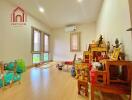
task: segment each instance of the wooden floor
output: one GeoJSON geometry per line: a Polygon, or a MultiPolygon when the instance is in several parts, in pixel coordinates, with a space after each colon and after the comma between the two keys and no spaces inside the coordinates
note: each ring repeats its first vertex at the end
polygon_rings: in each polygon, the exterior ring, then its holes
{"type": "MultiPolygon", "coordinates": [[[[22,79],[21,84],[15,84],[10,88],[5,89],[5,90],[0,91],[0,100],[89,100],[89,98],[87,97],[81,96],[77,94],[77,80],[71,77],[69,72],[62,71],[56,70],[58,69],[54,66],[47,68],[43,67],[39,68],[36,68],[28,69],[23,75],[22,79]]],[[[105,99],[102,100],[124,100],[119,97],[115,97],[107,94],[105,94],[105,99]]],[[[97,95],[95,100],[101,100],[98,95],[97,95]]]]}

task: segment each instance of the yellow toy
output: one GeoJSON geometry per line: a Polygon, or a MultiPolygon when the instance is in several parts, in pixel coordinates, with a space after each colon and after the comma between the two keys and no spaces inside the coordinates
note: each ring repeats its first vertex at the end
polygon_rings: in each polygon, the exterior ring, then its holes
{"type": "Polygon", "coordinates": [[[84,79],[87,75],[88,71],[87,73],[88,65],[87,63],[78,63],[76,64],[75,65],[75,70],[76,74],[75,78],[77,79],[81,78],[79,79],[84,79]]]}

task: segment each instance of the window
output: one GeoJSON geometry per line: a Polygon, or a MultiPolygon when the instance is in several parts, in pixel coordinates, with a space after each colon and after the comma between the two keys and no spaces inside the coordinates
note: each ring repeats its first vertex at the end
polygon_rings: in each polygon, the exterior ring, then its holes
{"type": "Polygon", "coordinates": [[[44,34],[44,53],[43,57],[44,55],[44,60],[45,62],[49,60],[49,35],[48,34],[44,34]]]}
{"type": "Polygon", "coordinates": [[[37,29],[32,27],[32,58],[33,64],[36,64],[37,63],[49,61],[49,35],[37,29]]]}
{"type": "Polygon", "coordinates": [[[40,63],[41,59],[40,61],[41,57],[40,59],[40,54],[34,54],[33,52],[32,56],[33,54],[33,64],[40,63]]]}
{"type": "Polygon", "coordinates": [[[49,36],[46,34],[44,34],[44,50],[45,52],[49,52],[49,36]]]}
{"type": "Polygon", "coordinates": [[[33,51],[35,52],[36,51],[40,51],[41,47],[40,49],[41,43],[41,33],[39,31],[35,30],[34,31],[34,35],[33,38],[34,36],[33,41],[34,42],[33,45],[34,43],[33,48],[34,46],[33,51]]]}
{"type": "Polygon", "coordinates": [[[49,53],[44,53],[43,57],[45,58],[43,58],[46,63],[49,59],[49,53]]]}
{"type": "Polygon", "coordinates": [[[75,52],[80,50],[80,32],[73,32],[75,33],[71,33],[70,36],[70,50],[71,52],[75,52]]]}

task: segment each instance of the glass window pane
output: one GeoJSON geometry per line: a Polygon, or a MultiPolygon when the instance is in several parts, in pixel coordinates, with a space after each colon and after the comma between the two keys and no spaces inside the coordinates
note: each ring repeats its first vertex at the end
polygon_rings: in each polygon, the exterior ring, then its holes
{"type": "Polygon", "coordinates": [[[44,61],[48,61],[49,60],[49,56],[48,53],[44,53],[44,61]]]}
{"type": "Polygon", "coordinates": [[[40,54],[33,54],[33,64],[41,62],[40,61],[40,54]]]}
{"type": "Polygon", "coordinates": [[[76,33],[71,33],[70,36],[70,50],[76,52],[74,51],[79,51],[80,49],[80,41],[79,36],[80,38],[80,32],[74,32],[76,33]]]}
{"type": "Polygon", "coordinates": [[[35,30],[34,31],[34,51],[40,51],[40,32],[35,30]]]}
{"type": "Polygon", "coordinates": [[[73,34],[75,35],[72,35],[72,50],[77,50],[78,48],[78,43],[77,38],[77,34],[73,34]]]}
{"type": "Polygon", "coordinates": [[[45,52],[48,52],[49,50],[49,36],[48,35],[44,35],[44,46],[45,52]]]}

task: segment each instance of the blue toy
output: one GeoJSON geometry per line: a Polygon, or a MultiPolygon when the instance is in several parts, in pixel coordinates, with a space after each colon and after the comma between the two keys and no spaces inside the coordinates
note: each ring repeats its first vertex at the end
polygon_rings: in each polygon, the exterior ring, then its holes
{"type": "Polygon", "coordinates": [[[75,69],[74,65],[71,69],[71,74],[74,78],[76,75],[75,69]]]}

